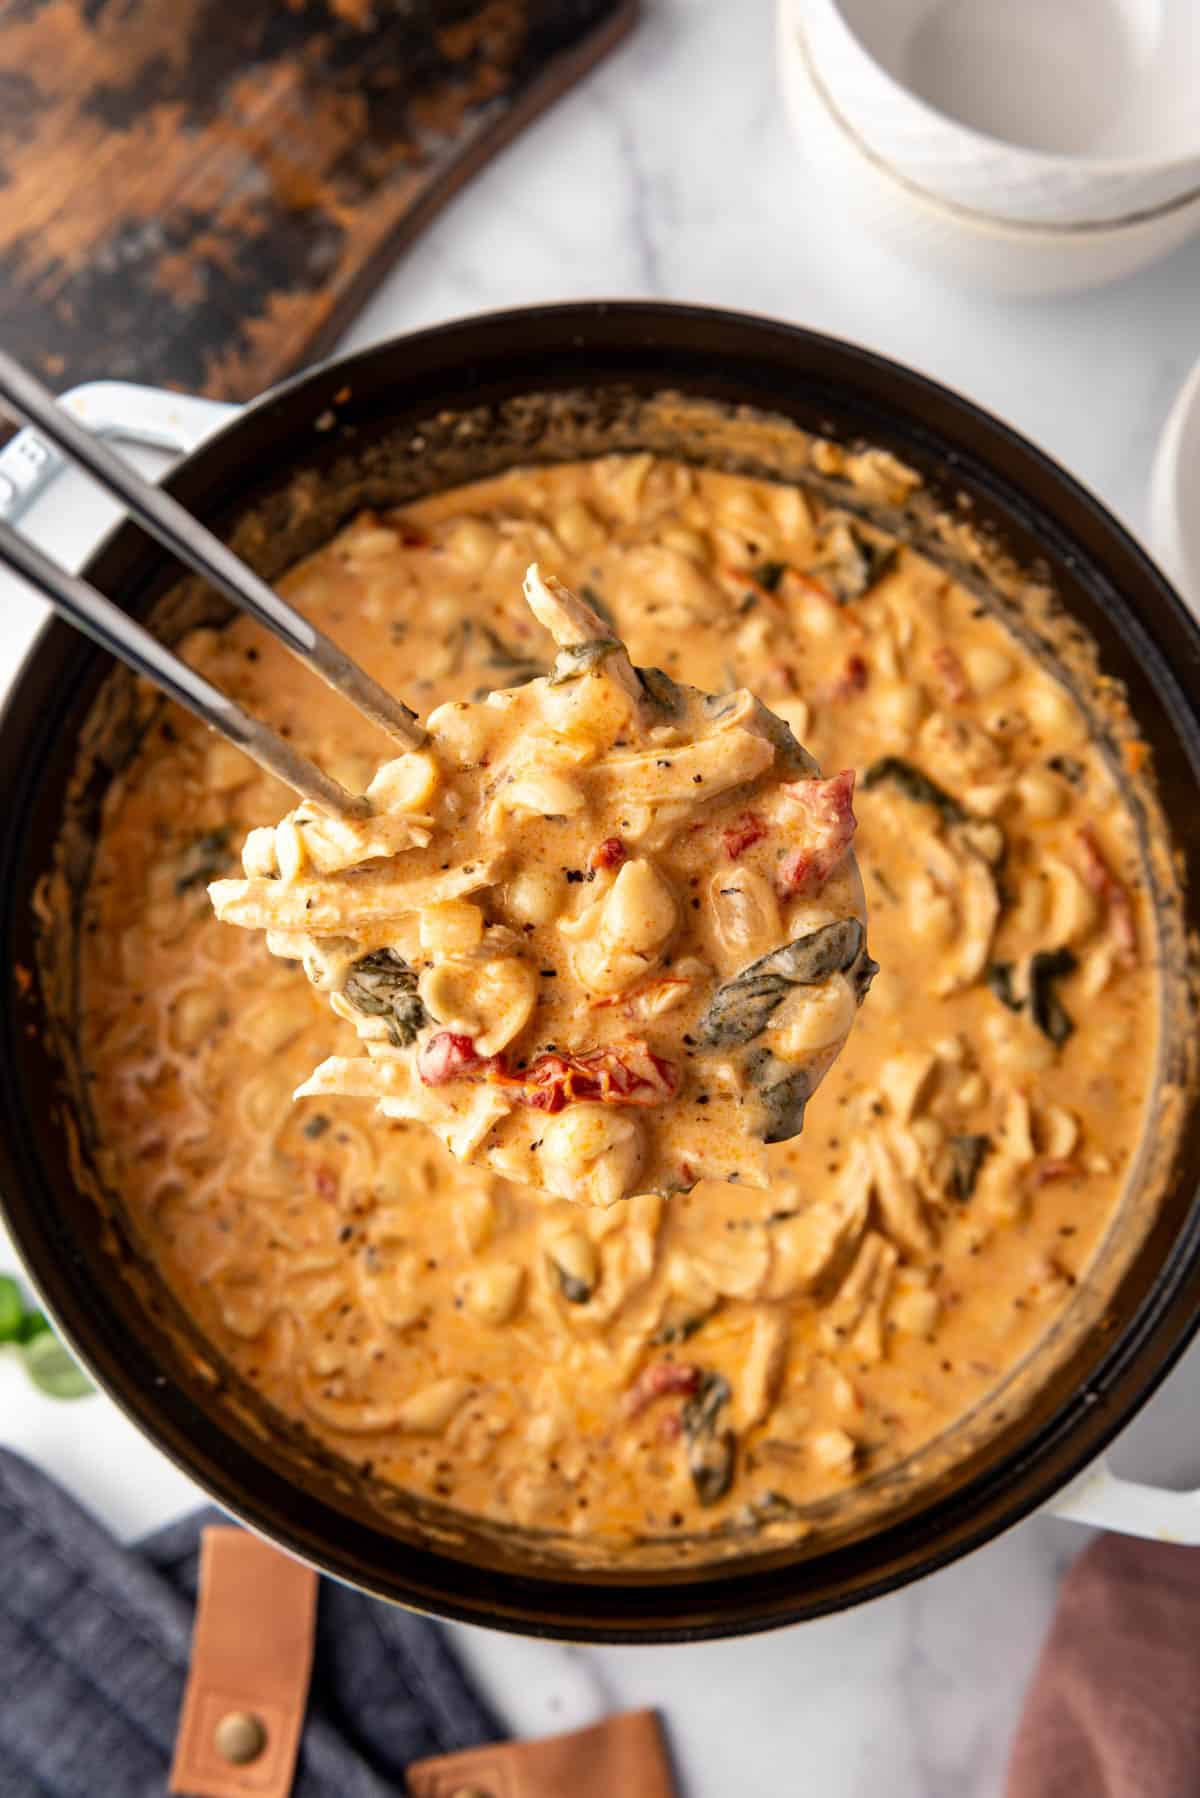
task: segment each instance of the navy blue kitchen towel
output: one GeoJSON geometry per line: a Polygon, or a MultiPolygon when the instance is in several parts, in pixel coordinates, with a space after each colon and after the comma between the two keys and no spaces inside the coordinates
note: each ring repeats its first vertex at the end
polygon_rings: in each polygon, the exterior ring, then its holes
{"type": "MultiPolygon", "coordinates": [[[[45,1476],[16,1455],[0,1450],[0,1798],[163,1798],[188,1664],[201,1529],[225,1520],[212,1510],[188,1517],[133,1548],[124,1548],[45,1476]]],[[[324,1580],[320,1589],[311,1692],[292,1798],[395,1798],[404,1791],[404,1769],[413,1760],[500,1739],[505,1731],[468,1684],[439,1626],[324,1580]]]]}

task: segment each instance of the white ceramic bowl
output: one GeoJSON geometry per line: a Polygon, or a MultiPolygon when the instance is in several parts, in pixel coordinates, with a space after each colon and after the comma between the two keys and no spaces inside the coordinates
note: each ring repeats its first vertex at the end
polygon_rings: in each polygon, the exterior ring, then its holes
{"type": "Polygon", "coordinates": [[[891,168],[933,197],[1011,221],[1052,225],[1130,222],[1200,192],[1200,0],[795,0],[795,15],[805,32],[813,63],[838,109],[864,143],[891,168]]]}
{"type": "Polygon", "coordinates": [[[1185,383],[1171,411],[1159,445],[1152,476],[1150,499],[1151,544],[1159,561],[1193,611],[1200,614],[1200,362],[1185,383]]]}
{"type": "Polygon", "coordinates": [[[1023,225],[936,200],[890,166],[854,131],[817,73],[800,20],[807,0],[779,0],[777,15],[780,76],[789,116],[812,169],[835,202],[843,205],[878,241],[948,280],[1011,296],[1047,295],[1095,287],[1127,275],[1168,253],[1200,230],[1200,196],[1188,196],[1145,217],[1115,227],[1087,223],[1061,227],[1023,225]]]}

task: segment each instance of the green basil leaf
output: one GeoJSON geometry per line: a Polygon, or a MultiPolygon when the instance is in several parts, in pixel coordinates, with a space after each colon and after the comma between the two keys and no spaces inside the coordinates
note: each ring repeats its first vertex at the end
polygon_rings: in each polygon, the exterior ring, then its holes
{"type": "Polygon", "coordinates": [[[25,1309],[20,1289],[14,1279],[6,1275],[0,1275],[0,1343],[11,1343],[19,1340],[25,1309]]]}
{"type": "Polygon", "coordinates": [[[84,1397],[95,1391],[92,1383],[67,1350],[52,1333],[47,1332],[36,1336],[24,1350],[26,1368],[35,1386],[48,1396],[64,1400],[84,1397]]]}

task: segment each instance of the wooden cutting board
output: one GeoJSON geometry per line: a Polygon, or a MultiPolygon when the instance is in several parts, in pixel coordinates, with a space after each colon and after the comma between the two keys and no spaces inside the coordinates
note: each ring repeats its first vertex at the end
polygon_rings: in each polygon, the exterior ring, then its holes
{"type": "Polygon", "coordinates": [[[0,341],[60,389],[100,375],[133,379],[234,399],[246,399],[326,349],[418,230],[476,168],[590,67],[632,25],[638,0],[0,0],[0,341]]]}

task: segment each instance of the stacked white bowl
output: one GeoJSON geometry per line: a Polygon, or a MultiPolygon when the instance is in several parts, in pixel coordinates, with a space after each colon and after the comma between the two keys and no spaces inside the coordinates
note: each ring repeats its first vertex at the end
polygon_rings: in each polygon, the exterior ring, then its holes
{"type": "Polygon", "coordinates": [[[809,156],[882,237],[947,273],[1013,293],[1049,292],[1091,286],[1130,272],[1200,231],[1200,0],[779,0],[780,64],[790,114],[809,156]]]}
{"type": "Polygon", "coordinates": [[[1193,611],[1200,616],[1200,366],[1198,362],[1178,395],[1162,435],[1154,464],[1150,502],[1151,539],[1159,561],[1193,611]]]}

